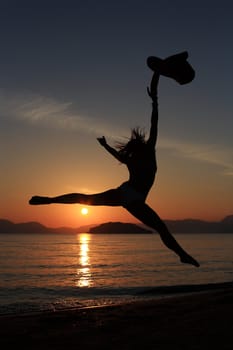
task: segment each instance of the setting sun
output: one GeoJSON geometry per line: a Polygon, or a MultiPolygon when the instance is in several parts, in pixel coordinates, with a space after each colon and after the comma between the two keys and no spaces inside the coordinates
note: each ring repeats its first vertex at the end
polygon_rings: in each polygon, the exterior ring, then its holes
{"type": "Polygon", "coordinates": [[[84,208],[81,209],[81,214],[83,215],[87,215],[88,213],[88,209],[84,207],[84,208]]]}

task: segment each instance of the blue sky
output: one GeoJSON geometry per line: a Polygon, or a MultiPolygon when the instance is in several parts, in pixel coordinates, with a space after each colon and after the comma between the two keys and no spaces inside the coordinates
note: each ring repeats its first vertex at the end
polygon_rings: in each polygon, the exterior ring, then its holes
{"type": "MultiPolygon", "coordinates": [[[[159,169],[156,186],[152,190],[148,201],[154,208],[158,207],[163,217],[170,218],[193,216],[211,219],[222,217],[233,212],[233,155],[232,80],[233,76],[232,23],[233,6],[231,1],[194,1],[127,1],[0,1],[1,16],[0,25],[1,46],[0,69],[0,139],[1,144],[0,155],[3,166],[1,177],[3,202],[1,209],[3,216],[18,221],[32,219],[54,224],[54,212],[61,209],[33,209],[27,206],[28,197],[34,194],[58,194],[73,191],[97,192],[120,184],[127,176],[127,172],[99,147],[95,138],[104,134],[110,142],[129,135],[131,128],[138,124],[148,130],[151,110],[151,103],[146,93],[152,74],[146,65],[146,58],[152,54],[163,58],[185,50],[189,51],[189,60],[197,72],[195,79],[191,84],[180,86],[170,79],[161,78],[159,89],[159,136],[158,147],[159,169]]],[[[122,210],[106,208],[106,218],[124,218],[129,221],[122,210]]],[[[76,225],[75,213],[72,219],[67,213],[69,209],[65,208],[64,222],[76,225]]],[[[101,213],[96,208],[95,221],[101,213]]]]}

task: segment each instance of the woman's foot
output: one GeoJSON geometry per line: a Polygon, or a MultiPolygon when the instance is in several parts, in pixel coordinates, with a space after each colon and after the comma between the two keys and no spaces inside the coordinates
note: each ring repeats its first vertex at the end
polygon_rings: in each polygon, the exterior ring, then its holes
{"type": "Polygon", "coordinates": [[[181,257],[180,255],[180,258],[181,262],[193,265],[197,267],[201,266],[200,265],[195,259],[186,253],[184,255],[183,253],[181,257]]]}
{"type": "Polygon", "coordinates": [[[29,204],[32,205],[36,205],[51,204],[51,199],[48,197],[37,196],[33,196],[29,201],[29,204]]]}

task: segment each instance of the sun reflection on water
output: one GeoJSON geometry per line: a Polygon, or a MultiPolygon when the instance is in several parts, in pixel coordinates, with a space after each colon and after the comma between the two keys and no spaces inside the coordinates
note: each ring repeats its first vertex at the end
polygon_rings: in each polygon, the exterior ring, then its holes
{"type": "Polygon", "coordinates": [[[90,235],[86,234],[80,234],[77,238],[79,241],[80,250],[79,253],[79,262],[80,266],[77,270],[78,281],[77,279],[76,285],[79,287],[90,287],[92,283],[91,277],[90,266],[89,247],[90,235]]]}

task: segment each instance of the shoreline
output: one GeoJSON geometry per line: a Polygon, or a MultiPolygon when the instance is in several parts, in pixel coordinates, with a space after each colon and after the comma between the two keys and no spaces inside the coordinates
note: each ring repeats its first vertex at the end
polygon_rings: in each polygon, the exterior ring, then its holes
{"type": "Polygon", "coordinates": [[[0,317],[0,343],[5,349],[15,346],[27,349],[76,349],[82,347],[87,350],[95,348],[108,349],[133,349],[141,347],[149,347],[156,350],[167,349],[212,349],[231,350],[233,341],[233,287],[231,282],[226,284],[218,284],[210,289],[190,293],[171,295],[160,298],[152,296],[149,300],[138,300],[115,305],[77,308],[53,312],[42,312],[32,315],[4,315],[0,317]]]}
{"type": "Polygon", "coordinates": [[[36,316],[40,314],[62,312],[77,310],[106,307],[130,303],[139,301],[156,300],[177,296],[182,296],[193,294],[199,292],[207,292],[213,290],[233,288],[233,281],[226,281],[224,282],[192,284],[166,285],[159,286],[153,287],[154,286],[142,287],[135,287],[129,288],[129,294],[125,291],[126,295],[123,294],[117,295],[117,293],[113,294],[109,297],[106,295],[102,297],[103,298],[89,295],[88,301],[85,305],[85,300],[80,299],[79,305],[56,308],[52,307],[41,309],[33,310],[29,310],[23,309],[15,311],[1,312],[0,315],[0,319],[6,316],[13,317],[32,316],[36,316]]]}

